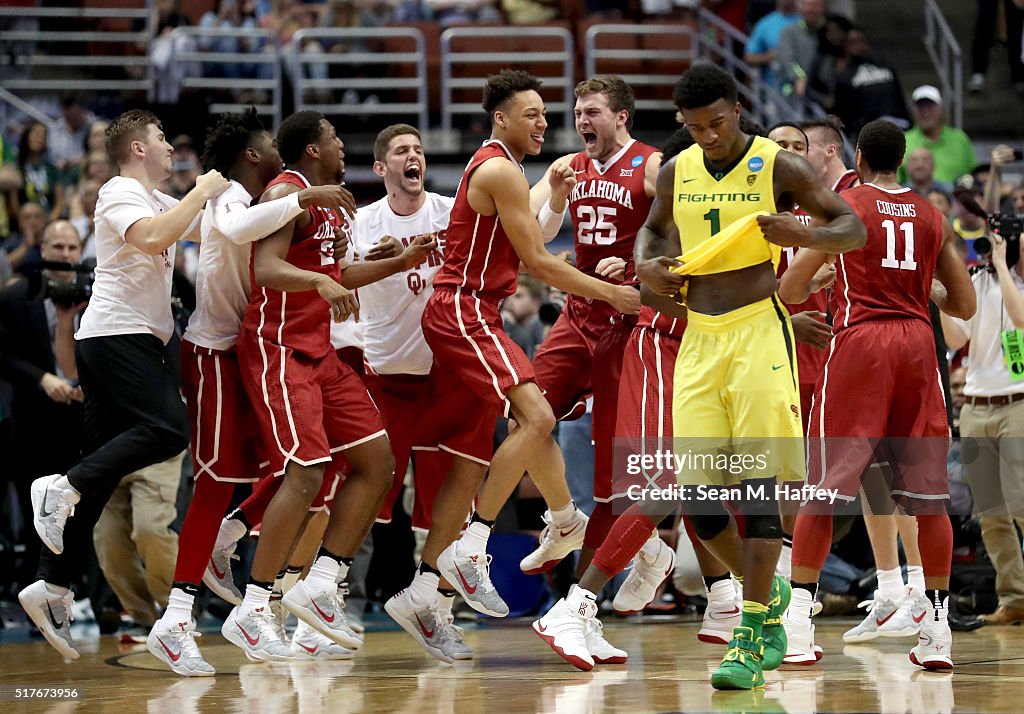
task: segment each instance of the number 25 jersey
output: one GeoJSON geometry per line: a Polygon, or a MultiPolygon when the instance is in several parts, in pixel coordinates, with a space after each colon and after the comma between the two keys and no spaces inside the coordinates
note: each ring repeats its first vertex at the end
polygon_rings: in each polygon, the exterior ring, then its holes
{"type": "Polygon", "coordinates": [[[909,189],[882,189],[870,183],[847,190],[842,195],[867,228],[867,240],[864,248],[839,255],[837,262],[837,280],[832,290],[834,329],[839,330],[869,320],[918,319],[930,325],[928,305],[932,280],[943,238],[942,215],[926,199],[909,189]]]}

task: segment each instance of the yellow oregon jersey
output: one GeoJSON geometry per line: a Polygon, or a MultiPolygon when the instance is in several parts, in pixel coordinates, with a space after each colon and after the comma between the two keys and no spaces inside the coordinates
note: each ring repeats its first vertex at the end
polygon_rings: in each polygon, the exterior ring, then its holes
{"type": "MultiPolygon", "coordinates": [[[[754,136],[746,152],[728,172],[713,175],[698,144],[678,154],[675,164],[673,217],[679,230],[681,247],[684,254],[709,240],[738,221],[760,211],[776,212],[773,181],[775,157],[781,149],[774,141],[754,136]]],[[[743,240],[730,241],[731,249],[721,253],[694,274],[707,274],[737,270],[769,261],[777,268],[782,248],[766,241],[755,222],[747,222],[743,240]]]]}

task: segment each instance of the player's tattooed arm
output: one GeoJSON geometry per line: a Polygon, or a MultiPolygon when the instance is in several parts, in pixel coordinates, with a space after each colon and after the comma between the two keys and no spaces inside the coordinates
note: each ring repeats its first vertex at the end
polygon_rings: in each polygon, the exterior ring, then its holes
{"type": "Polygon", "coordinates": [[[866,241],[866,230],[859,218],[840,197],[821,183],[811,166],[803,157],[787,152],[779,152],[775,157],[774,180],[776,206],[798,205],[816,220],[813,226],[805,225],[789,212],[758,217],[758,222],[767,240],[780,246],[810,248],[828,253],[837,254],[863,247],[866,241]]]}
{"type": "MultiPolygon", "coordinates": [[[[964,263],[956,249],[956,237],[950,224],[942,219],[943,237],[935,270],[934,277],[945,288],[945,296],[937,304],[942,313],[965,320],[973,316],[976,310],[976,293],[964,263]]],[[[1005,302],[1016,327],[1024,323],[1024,301],[1014,285],[1011,277],[1007,271],[1005,281],[1000,279],[1000,285],[1006,282],[1013,294],[1009,296],[1014,303],[1005,302]],[[1019,314],[1015,317],[1011,309],[1019,314]]]]}
{"type": "Polygon", "coordinates": [[[658,296],[667,298],[672,305],[685,281],[684,277],[671,272],[670,268],[682,265],[675,257],[681,253],[679,236],[672,212],[674,186],[675,156],[663,168],[658,175],[656,192],[649,215],[638,233],[634,248],[634,259],[636,273],[642,284],[642,297],[645,303],[658,309],[659,305],[652,304],[651,299],[658,296]]]}

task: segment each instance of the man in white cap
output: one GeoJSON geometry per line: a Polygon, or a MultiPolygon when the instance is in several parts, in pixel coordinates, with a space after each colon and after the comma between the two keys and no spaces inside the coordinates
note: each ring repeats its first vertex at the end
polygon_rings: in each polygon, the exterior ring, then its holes
{"type": "MultiPolygon", "coordinates": [[[[963,131],[947,125],[943,115],[942,97],[939,89],[931,85],[923,85],[916,88],[912,95],[915,126],[906,132],[906,157],[919,148],[923,147],[929,150],[935,160],[934,181],[951,184],[961,175],[972,172],[978,164],[971,141],[963,131]]],[[[905,167],[907,158],[899,170],[899,180],[905,184],[907,180],[905,167]]]]}

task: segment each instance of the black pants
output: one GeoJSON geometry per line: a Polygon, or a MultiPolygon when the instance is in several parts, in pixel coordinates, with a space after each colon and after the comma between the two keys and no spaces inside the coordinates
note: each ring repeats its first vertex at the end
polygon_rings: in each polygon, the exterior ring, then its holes
{"type": "Polygon", "coordinates": [[[86,564],[94,527],[112,493],[123,477],[180,453],[188,444],[189,430],[187,412],[179,393],[180,376],[163,342],[151,334],[131,334],[90,338],[76,343],[76,357],[85,400],[83,459],[68,471],[68,479],[82,496],[64,530],[64,553],[57,555],[45,548],[41,549],[39,577],[54,585],[69,586],[86,564]]]}
{"type": "MultiPolygon", "coordinates": [[[[999,0],[978,0],[978,10],[972,46],[972,74],[986,74],[988,66],[990,49],[994,45],[998,11],[999,0]]],[[[1012,83],[1024,81],[1024,66],[1021,61],[1022,35],[1024,28],[1024,11],[1016,7],[1012,0],[1002,0],[1005,11],[1007,27],[1007,50],[1012,83]]]]}

